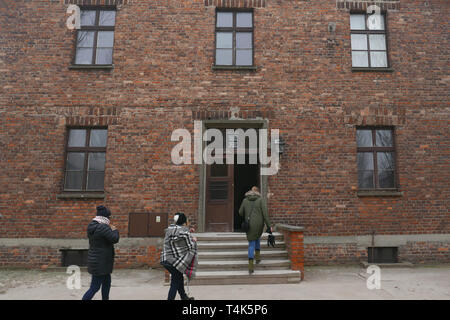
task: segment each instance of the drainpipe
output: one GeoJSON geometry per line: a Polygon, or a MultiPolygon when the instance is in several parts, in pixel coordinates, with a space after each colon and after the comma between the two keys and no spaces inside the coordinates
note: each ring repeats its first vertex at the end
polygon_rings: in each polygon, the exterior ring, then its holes
{"type": "Polygon", "coordinates": [[[371,246],[372,262],[374,259],[374,254],[375,238],[375,230],[372,230],[371,236],[372,235],[371,246]]]}

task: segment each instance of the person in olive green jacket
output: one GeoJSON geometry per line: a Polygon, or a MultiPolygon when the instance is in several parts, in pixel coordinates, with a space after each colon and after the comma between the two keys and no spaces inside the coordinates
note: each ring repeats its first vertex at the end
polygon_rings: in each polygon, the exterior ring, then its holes
{"type": "Polygon", "coordinates": [[[260,239],[264,229],[264,223],[272,230],[267,211],[267,207],[259,192],[258,188],[255,186],[244,195],[246,196],[241,205],[239,211],[239,215],[245,219],[246,221],[250,215],[249,225],[250,225],[247,235],[247,239],[249,243],[248,251],[249,267],[249,274],[254,273],[254,258],[257,264],[261,262],[260,251],[260,239]]]}

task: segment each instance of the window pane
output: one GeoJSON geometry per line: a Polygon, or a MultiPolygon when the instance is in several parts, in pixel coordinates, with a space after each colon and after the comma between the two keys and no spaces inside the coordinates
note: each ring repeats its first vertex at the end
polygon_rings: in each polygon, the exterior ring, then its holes
{"type": "Polygon", "coordinates": [[[368,56],[367,52],[361,51],[352,51],[352,66],[355,67],[368,67],[368,56]]]}
{"type": "Polygon", "coordinates": [[[105,167],[105,153],[89,153],[88,166],[88,170],[95,171],[104,171],[105,167]]]}
{"type": "Polygon", "coordinates": [[[107,136],[107,130],[105,129],[92,129],[90,135],[90,141],[89,145],[92,147],[104,147],[106,146],[107,136]]]}
{"type": "Polygon", "coordinates": [[[365,15],[363,14],[351,14],[350,17],[350,24],[351,30],[365,30],[365,15]]]}
{"type": "Polygon", "coordinates": [[[376,146],[393,146],[393,141],[392,130],[376,130],[376,146]]]}
{"type": "Polygon", "coordinates": [[[109,11],[100,11],[99,24],[101,26],[114,26],[115,24],[115,18],[116,12],[112,10],[107,10],[109,11]]]}
{"type": "Polygon", "coordinates": [[[237,49],[236,52],[236,65],[253,65],[252,56],[252,50],[246,49],[237,49]]]}
{"type": "Polygon", "coordinates": [[[358,171],[371,170],[375,169],[374,168],[373,159],[373,153],[369,152],[358,152],[357,157],[357,159],[358,171]]]}
{"type": "Polygon", "coordinates": [[[379,170],[394,170],[395,166],[394,161],[394,157],[392,152],[378,152],[377,155],[377,166],[379,170]]]}
{"type": "Polygon", "coordinates": [[[86,130],[82,129],[70,129],[69,133],[68,146],[71,147],[84,147],[86,142],[86,130]]]}
{"type": "Polygon", "coordinates": [[[395,178],[394,171],[390,170],[383,170],[378,172],[378,183],[380,188],[395,188],[395,178]]]}
{"type": "Polygon", "coordinates": [[[236,35],[236,48],[252,48],[252,33],[248,32],[237,32],[236,35]]]}
{"type": "Polygon", "coordinates": [[[114,32],[112,31],[99,31],[98,34],[97,43],[97,47],[113,47],[114,41],[114,32]]]}
{"type": "Polygon", "coordinates": [[[381,34],[378,34],[374,35],[369,35],[370,49],[371,50],[386,50],[386,44],[385,35],[381,34]]]}
{"type": "Polygon", "coordinates": [[[365,171],[358,171],[358,188],[363,189],[370,189],[374,188],[374,182],[373,175],[373,171],[369,170],[365,171]]]}
{"type": "Polygon", "coordinates": [[[78,31],[77,34],[77,47],[93,47],[94,43],[94,31],[78,31]]]}
{"type": "Polygon", "coordinates": [[[240,13],[238,12],[236,16],[236,26],[239,27],[252,27],[252,13],[248,12],[244,12],[240,13]]]}
{"type": "Polygon", "coordinates": [[[370,147],[373,145],[372,140],[372,130],[360,129],[358,129],[356,133],[357,141],[357,146],[360,147],[370,147]]]}
{"type": "Polygon", "coordinates": [[[358,167],[358,187],[361,188],[374,188],[373,161],[373,154],[371,153],[358,153],[357,157],[358,167]]]}
{"type": "Polygon", "coordinates": [[[82,188],[82,184],[83,172],[81,171],[68,171],[66,172],[65,181],[65,187],[64,185],[65,190],[81,190],[82,188]]]}
{"type": "Polygon", "coordinates": [[[77,48],[76,53],[75,64],[92,64],[92,62],[93,48],[77,48]]]}
{"type": "Polygon", "coordinates": [[[367,35],[363,34],[351,34],[351,46],[352,50],[367,50],[367,35]]]}
{"type": "Polygon", "coordinates": [[[233,27],[233,13],[231,12],[217,12],[217,27],[233,27]]]}
{"type": "Polygon", "coordinates": [[[367,21],[367,26],[369,30],[383,30],[385,29],[384,22],[384,16],[382,15],[372,14],[368,16],[367,21]]]}
{"type": "Polygon", "coordinates": [[[80,15],[81,19],[81,26],[91,26],[95,25],[96,11],[94,10],[82,10],[80,15]]]}
{"type": "Polygon", "coordinates": [[[113,49],[111,48],[98,48],[96,54],[96,64],[112,64],[112,55],[113,49]]]}
{"type": "Polygon", "coordinates": [[[216,65],[232,65],[232,49],[216,49],[216,65]]]}
{"type": "Polygon", "coordinates": [[[371,63],[371,67],[387,67],[387,56],[385,51],[380,51],[382,52],[370,52],[371,63]]]}
{"type": "Polygon", "coordinates": [[[103,190],[104,188],[104,172],[100,171],[96,171],[92,172],[88,172],[87,179],[87,190],[103,190]]]}
{"type": "Polygon", "coordinates": [[[233,34],[231,33],[217,32],[216,35],[216,48],[232,48],[233,46],[233,34]]]}
{"type": "Polygon", "coordinates": [[[84,168],[84,164],[85,154],[83,153],[79,153],[71,152],[67,154],[67,158],[66,169],[67,171],[76,170],[81,170],[81,172],[84,168]]]}

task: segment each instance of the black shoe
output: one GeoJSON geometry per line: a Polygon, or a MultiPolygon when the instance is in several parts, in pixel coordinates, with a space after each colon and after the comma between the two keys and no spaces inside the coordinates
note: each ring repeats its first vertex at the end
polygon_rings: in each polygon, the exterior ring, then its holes
{"type": "Polygon", "coordinates": [[[187,294],[186,294],[182,296],[181,295],[181,300],[195,300],[194,297],[191,297],[187,296],[187,294]]]}

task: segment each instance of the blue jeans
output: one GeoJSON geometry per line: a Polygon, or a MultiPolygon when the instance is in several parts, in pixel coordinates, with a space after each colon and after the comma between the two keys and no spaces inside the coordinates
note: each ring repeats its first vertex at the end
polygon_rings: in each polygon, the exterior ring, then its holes
{"type": "Polygon", "coordinates": [[[170,287],[168,295],[168,300],[174,300],[176,296],[177,290],[178,292],[182,298],[186,296],[185,290],[184,287],[184,281],[183,274],[174,267],[170,265],[166,264],[162,265],[168,270],[171,275],[171,280],[170,287]]]}
{"type": "Polygon", "coordinates": [[[89,289],[84,295],[81,300],[91,300],[95,294],[99,291],[99,290],[101,286],[102,300],[109,300],[109,295],[111,284],[111,276],[109,273],[108,275],[104,275],[98,276],[92,275],[92,277],[91,284],[89,289]]]}
{"type": "Polygon", "coordinates": [[[260,250],[260,239],[256,239],[258,240],[249,241],[248,253],[248,257],[249,259],[253,259],[254,257],[255,250],[260,250]]]}

